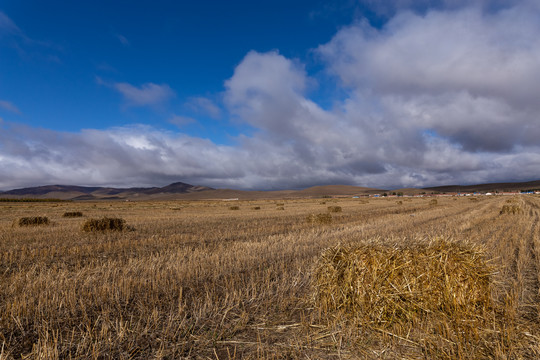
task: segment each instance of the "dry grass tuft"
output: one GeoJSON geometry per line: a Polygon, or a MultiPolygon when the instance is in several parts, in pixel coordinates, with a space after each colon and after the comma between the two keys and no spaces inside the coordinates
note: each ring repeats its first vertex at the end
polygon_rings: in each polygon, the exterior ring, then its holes
{"type": "Polygon", "coordinates": [[[65,212],[63,215],[63,217],[82,217],[83,215],[83,213],[79,211],[76,211],[72,212],[65,212]]]}
{"type": "Polygon", "coordinates": [[[322,213],[320,214],[311,214],[306,217],[306,221],[309,223],[316,224],[328,224],[332,223],[332,217],[330,214],[326,213],[322,213]]]}
{"type": "Polygon", "coordinates": [[[472,201],[478,201],[478,198],[474,197],[470,197],[469,200],[472,201]]]}
{"type": "Polygon", "coordinates": [[[125,224],[125,220],[121,218],[114,218],[104,217],[100,219],[88,219],[82,226],[82,230],[87,232],[106,231],[121,231],[127,228],[125,224]]]}
{"type": "Polygon", "coordinates": [[[282,206],[280,206],[275,209],[277,210],[284,210],[286,209],[282,206]]]}
{"type": "Polygon", "coordinates": [[[240,207],[238,206],[231,206],[230,205],[229,210],[240,210],[240,207]]]}
{"type": "Polygon", "coordinates": [[[437,205],[438,203],[437,199],[431,199],[429,203],[429,205],[437,205]]]}
{"type": "Polygon", "coordinates": [[[328,212],[339,213],[337,212],[342,212],[342,207],[338,206],[330,206],[327,208],[328,212]]]}
{"type": "Polygon", "coordinates": [[[17,224],[20,226],[26,226],[45,225],[49,225],[50,221],[49,221],[48,217],[34,216],[36,217],[23,217],[18,220],[17,224]]]}
{"type": "Polygon", "coordinates": [[[256,207],[252,207],[252,210],[259,210],[262,208],[259,206],[254,206],[256,207]]]}
{"type": "Polygon", "coordinates": [[[514,204],[512,205],[503,205],[503,206],[500,211],[500,214],[519,214],[523,213],[523,211],[519,205],[514,204]]]}
{"type": "Polygon", "coordinates": [[[401,201],[396,201],[396,204],[401,205],[403,205],[403,201],[399,200],[401,201]]]}

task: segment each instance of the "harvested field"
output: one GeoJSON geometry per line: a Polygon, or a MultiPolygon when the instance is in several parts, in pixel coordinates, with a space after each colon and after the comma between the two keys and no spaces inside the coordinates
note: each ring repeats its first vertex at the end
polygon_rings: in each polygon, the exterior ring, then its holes
{"type": "Polygon", "coordinates": [[[72,204],[28,203],[0,203],[0,359],[40,358],[59,359],[113,358],[118,359],[288,359],[540,359],[540,225],[540,197],[526,195],[513,198],[492,195],[473,202],[465,198],[437,197],[437,206],[428,206],[429,200],[404,198],[402,204],[375,198],[364,204],[354,199],[334,199],[343,212],[331,213],[332,221],[320,227],[315,214],[331,216],[319,199],[288,200],[282,211],[276,211],[276,200],[238,201],[239,211],[231,211],[219,201],[131,202],[77,202],[77,207],[88,219],[121,218],[138,230],[81,232],[81,220],[62,217],[72,204]],[[11,226],[20,218],[32,213],[45,215],[55,226],[11,226]],[[521,212],[502,212],[503,206],[518,206],[521,212]]]}

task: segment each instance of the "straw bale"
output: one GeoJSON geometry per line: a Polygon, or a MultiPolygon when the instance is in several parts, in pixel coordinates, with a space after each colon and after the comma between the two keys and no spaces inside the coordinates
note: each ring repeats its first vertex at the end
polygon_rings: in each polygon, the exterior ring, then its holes
{"type": "Polygon", "coordinates": [[[82,230],[87,232],[100,231],[121,231],[126,228],[125,224],[125,220],[121,218],[114,218],[104,217],[100,219],[89,219],[82,225],[82,230]]]}
{"type": "Polygon", "coordinates": [[[310,223],[319,224],[330,224],[332,221],[332,217],[330,214],[326,213],[321,213],[319,214],[311,214],[306,217],[306,222],[310,223]]]}
{"type": "Polygon", "coordinates": [[[79,211],[74,211],[70,212],[65,212],[63,215],[63,217],[82,217],[83,215],[83,213],[79,211]]]}
{"type": "Polygon", "coordinates": [[[513,204],[511,205],[503,205],[503,206],[500,211],[500,214],[519,214],[523,212],[523,211],[519,205],[513,204]]]}
{"type": "Polygon", "coordinates": [[[491,295],[490,274],[492,270],[485,262],[482,251],[476,246],[437,239],[429,243],[404,246],[377,244],[365,244],[352,247],[344,247],[340,246],[328,249],[322,255],[315,272],[316,302],[324,313],[339,312],[367,323],[375,323],[381,326],[398,322],[414,322],[429,314],[437,313],[454,318],[472,318],[481,317],[484,312],[491,308],[491,295]]]}
{"type": "Polygon", "coordinates": [[[49,217],[35,216],[33,217],[23,217],[18,220],[18,225],[21,226],[46,225],[48,225],[50,222],[48,218],[49,217]]]}

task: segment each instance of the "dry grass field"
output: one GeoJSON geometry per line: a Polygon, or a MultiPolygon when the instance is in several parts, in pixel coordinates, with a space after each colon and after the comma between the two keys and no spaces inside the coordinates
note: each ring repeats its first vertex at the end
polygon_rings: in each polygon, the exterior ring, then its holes
{"type": "Polygon", "coordinates": [[[312,199],[269,201],[72,202],[62,203],[0,203],[0,359],[457,359],[540,359],[540,226],[540,198],[532,196],[490,196],[471,201],[466,198],[438,198],[436,204],[426,198],[380,199],[312,199]],[[83,231],[82,226],[88,219],[125,219],[123,230],[83,231]],[[19,224],[24,217],[48,217],[48,224],[19,224]],[[62,214],[80,212],[84,216],[66,217],[62,214]]]}

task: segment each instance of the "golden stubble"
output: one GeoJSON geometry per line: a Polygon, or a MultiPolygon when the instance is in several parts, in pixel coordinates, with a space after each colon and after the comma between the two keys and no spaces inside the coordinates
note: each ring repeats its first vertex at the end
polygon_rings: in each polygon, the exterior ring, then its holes
{"type": "Polygon", "coordinates": [[[76,202],[66,203],[0,203],[0,359],[29,358],[63,359],[68,358],[162,359],[189,358],[237,359],[244,358],[464,358],[535,359],[539,354],[538,327],[540,236],[540,198],[532,196],[507,197],[492,196],[470,201],[465,198],[439,197],[433,206],[429,198],[377,199],[304,199],[273,201],[76,202]],[[353,286],[337,279],[333,284],[336,288],[325,293],[339,311],[320,300],[320,266],[331,251],[352,252],[363,248],[370,256],[346,264],[350,275],[374,266],[389,279],[377,289],[367,281],[355,281],[353,286]],[[80,231],[86,220],[121,217],[130,231],[80,231]],[[364,291],[363,301],[339,303],[340,286],[352,286],[352,291],[364,291]],[[49,225],[17,226],[19,218],[47,216],[49,225]],[[399,271],[400,261],[415,259],[417,265],[409,275],[399,271]],[[466,244],[473,257],[454,257],[455,244],[466,244]],[[427,260],[446,256],[454,267],[435,265],[427,260]],[[81,212],[83,217],[62,217],[66,212],[81,212]],[[520,211],[501,211],[507,205],[519,207],[520,211]],[[384,305],[375,313],[365,310],[378,304],[384,305]],[[342,211],[329,213],[328,206],[340,207],[342,211]],[[448,284],[440,273],[447,268],[448,284]],[[467,308],[467,296],[475,305],[467,308]]]}

